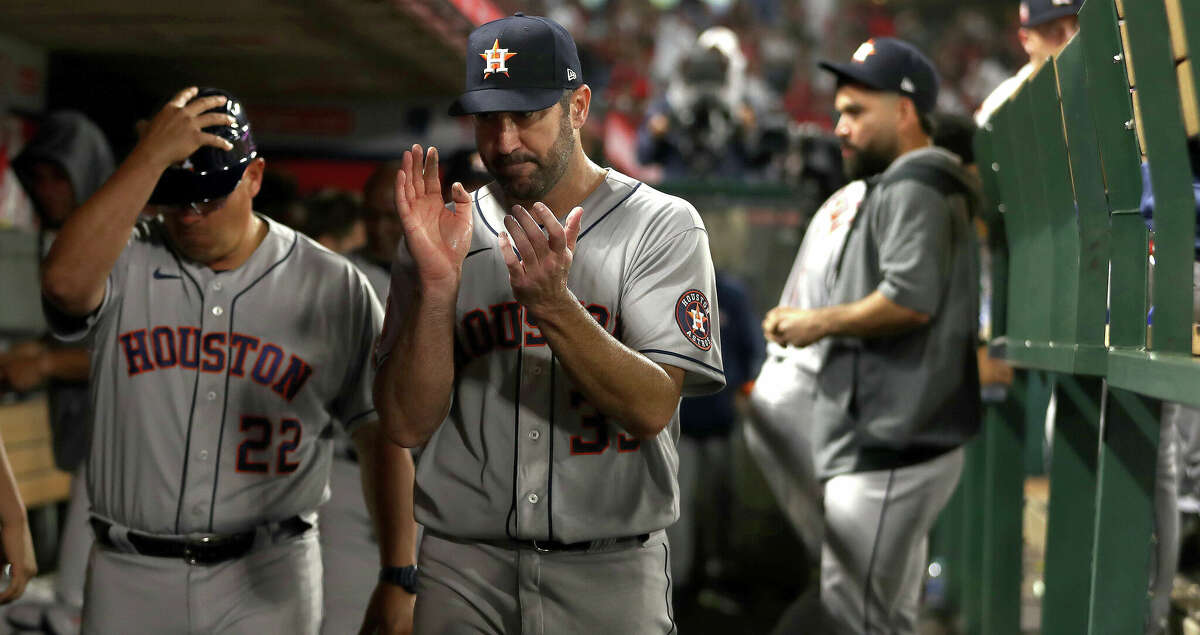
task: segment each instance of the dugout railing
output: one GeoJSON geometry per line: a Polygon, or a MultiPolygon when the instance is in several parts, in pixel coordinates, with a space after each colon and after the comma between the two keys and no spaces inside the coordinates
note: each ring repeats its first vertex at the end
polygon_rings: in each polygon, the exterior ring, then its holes
{"type": "Polygon", "coordinates": [[[1027,448],[1041,432],[1045,401],[1030,398],[1041,377],[1050,376],[1058,391],[1049,462],[1049,494],[1041,617],[1042,634],[1141,633],[1148,609],[1148,580],[1154,536],[1154,499],[1160,404],[1165,400],[1200,406],[1200,359],[1193,357],[1193,272],[1195,220],[1188,138],[1197,136],[1196,71],[1187,52],[1200,50],[1200,3],[1190,0],[1087,0],[1079,14],[1080,32],[1059,55],[1033,75],[976,136],[976,153],[984,186],[993,266],[992,350],[1019,369],[1009,394],[988,404],[983,434],[970,446],[960,488],[940,520],[938,554],[947,561],[948,585],[968,633],[1019,633],[1022,571],[1022,510],[1027,448]],[[1140,212],[1142,161],[1148,161],[1155,204],[1151,236],[1140,212]]]}

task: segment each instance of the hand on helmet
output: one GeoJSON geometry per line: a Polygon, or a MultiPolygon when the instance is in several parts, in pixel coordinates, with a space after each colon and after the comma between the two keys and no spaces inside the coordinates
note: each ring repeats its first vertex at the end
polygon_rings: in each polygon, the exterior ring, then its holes
{"type": "Polygon", "coordinates": [[[223,112],[206,112],[223,104],[228,100],[223,94],[194,98],[198,91],[197,87],[189,87],[174,96],[147,125],[135,151],[140,152],[145,158],[163,169],[186,158],[202,146],[210,146],[226,150],[233,149],[231,143],[217,135],[204,132],[204,128],[215,126],[230,125],[236,123],[233,117],[223,112]]]}

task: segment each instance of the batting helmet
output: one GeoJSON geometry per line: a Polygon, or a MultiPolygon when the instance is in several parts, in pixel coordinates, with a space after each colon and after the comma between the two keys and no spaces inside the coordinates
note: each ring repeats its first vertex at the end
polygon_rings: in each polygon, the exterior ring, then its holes
{"type": "Polygon", "coordinates": [[[150,199],[150,204],[177,205],[195,202],[206,202],[228,195],[238,185],[246,166],[259,155],[251,133],[251,127],[240,101],[230,93],[217,88],[204,88],[199,91],[196,98],[222,94],[228,100],[223,104],[207,112],[224,112],[236,119],[234,124],[208,127],[203,130],[221,137],[233,144],[233,149],[227,150],[210,146],[201,147],[180,164],[169,167],[160,178],[150,199]]]}

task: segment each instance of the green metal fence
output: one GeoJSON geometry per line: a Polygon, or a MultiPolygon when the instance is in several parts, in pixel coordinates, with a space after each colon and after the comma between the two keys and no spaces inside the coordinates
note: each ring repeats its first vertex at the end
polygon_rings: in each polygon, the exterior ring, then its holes
{"type": "Polygon", "coordinates": [[[1053,62],[1045,64],[976,136],[976,152],[989,202],[987,214],[995,253],[993,316],[996,350],[1021,370],[1006,399],[989,404],[984,433],[970,448],[962,485],[940,523],[940,554],[954,563],[951,583],[969,633],[1019,633],[1023,448],[1045,407],[1031,389],[1047,373],[1057,387],[1058,405],[1053,434],[1041,625],[1043,634],[1140,633],[1146,617],[1160,405],[1162,399],[1200,405],[1200,361],[1192,357],[1194,204],[1184,105],[1194,92],[1196,67],[1180,62],[1188,50],[1200,50],[1200,2],[1174,0],[1087,0],[1080,14],[1080,32],[1053,62]],[[1141,146],[1149,163],[1156,202],[1153,268],[1149,267],[1151,240],[1139,211],[1141,146]],[[1147,315],[1153,305],[1153,326],[1147,326],[1147,315]]]}

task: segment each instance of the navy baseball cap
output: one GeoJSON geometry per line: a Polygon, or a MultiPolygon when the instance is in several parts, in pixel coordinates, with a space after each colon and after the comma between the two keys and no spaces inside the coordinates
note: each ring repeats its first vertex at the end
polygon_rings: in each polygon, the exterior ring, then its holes
{"type": "Polygon", "coordinates": [[[575,89],[582,85],[582,73],[575,42],[565,28],[550,19],[537,16],[529,16],[519,13],[484,24],[470,33],[467,46],[465,92],[450,106],[449,114],[456,116],[489,112],[512,111],[538,111],[549,107],[561,99],[564,89],[575,89]]]}
{"type": "Polygon", "coordinates": [[[818,66],[837,75],[840,82],[860,84],[875,90],[899,93],[912,99],[920,113],[931,112],[936,105],[939,85],[938,76],[931,61],[915,47],[903,41],[892,38],[873,38],[860,45],[849,63],[820,62],[818,66]]]}
{"type": "Polygon", "coordinates": [[[1020,3],[1019,10],[1020,25],[1025,28],[1035,27],[1059,18],[1077,15],[1083,5],[1083,0],[1024,0],[1020,3]]]}

